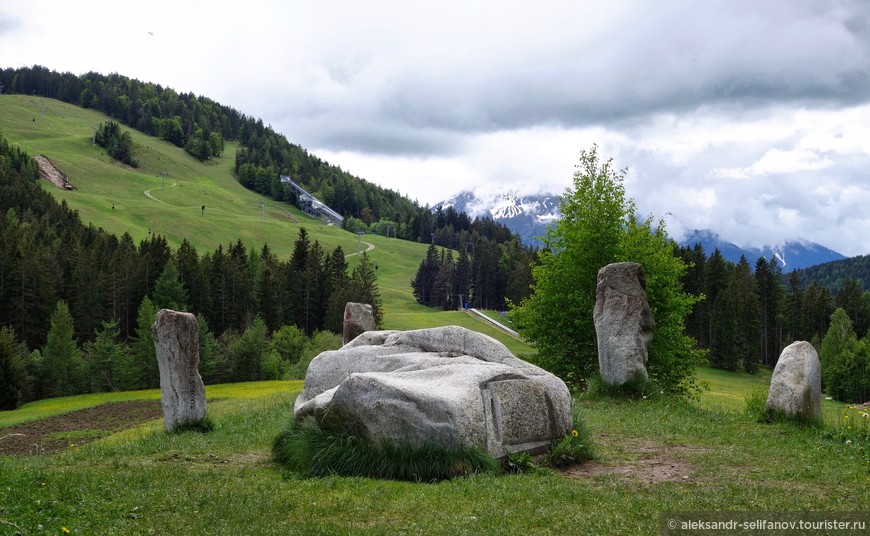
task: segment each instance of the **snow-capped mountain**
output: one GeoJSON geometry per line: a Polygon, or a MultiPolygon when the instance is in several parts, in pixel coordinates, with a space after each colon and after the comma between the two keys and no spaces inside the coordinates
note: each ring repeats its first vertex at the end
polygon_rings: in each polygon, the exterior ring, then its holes
{"type": "MultiPolygon", "coordinates": [[[[494,194],[477,196],[473,191],[466,191],[437,204],[432,208],[433,212],[451,206],[458,212],[464,212],[471,217],[489,217],[505,225],[513,232],[519,235],[525,244],[539,247],[544,244],[537,238],[545,235],[548,227],[560,217],[559,208],[560,197],[552,194],[521,195],[514,191],[502,191],[494,194]]],[[[790,241],[783,244],[758,248],[742,248],[723,239],[712,230],[694,230],[685,233],[685,237],[678,241],[681,245],[690,246],[700,243],[708,257],[717,247],[726,259],[736,263],[743,254],[753,268],[758,257],[776,258],[784,273],[811,266],[845,258],[842,254],[815,243],[804,241],[790,241]]],[[[668,223],[668,228],[672,233],[675,229],[668,223]]]]}
{"type": "Polygon", "coordinates": [[[741,255],[746,257],[753,269],[758,258],[763,257],[767,259],[776,258],[784,273],[787,273],[794,269],[800,269],[846,258],[844,255],[813,242],[803,241],[790,241],[774,246],[765,246],[761,248],[742,248],[721,238],[718,234],[711,230],[696,230],[690,232],[680,241],[681,245],[690,247],[700,243],[708,257],[717,247],[723,257],[732,262],[739,262],[741,255]]]}
{"type": "Polygon", "coordinates": [[[504,191],[490,195],[477,197],[474,192],[466,191],[439,203],[432,207],[433,212],[451,206],[458,212],[464,212],[471,217],[489,217],[505,225],[513,232],[520,236],[525,245],[543,246],[537,238],[545,235],[549,225],[559,218],[559,197],[551,194],[521,195],[514,191],[504,191]]]}

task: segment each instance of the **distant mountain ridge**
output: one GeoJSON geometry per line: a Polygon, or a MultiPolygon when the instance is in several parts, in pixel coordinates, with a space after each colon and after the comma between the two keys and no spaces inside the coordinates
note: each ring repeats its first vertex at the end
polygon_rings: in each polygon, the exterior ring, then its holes
{"type": "Polygon", "coordinates": [[[477,196],[473,191],[466,191],[438,203],[432,207],[433,213],[452,206],[457,212],[464,212],[471,217],[488,217],[507,226],[510,230],[520,236],[524,244],[540,247],[544,245],[538,238],[545,235],[549,226],[560,218],[559,207],[560,197],[552,194],[520,195],[516,190],[507,190],[485,196],[477,196]]]}
{"type": "MultiPolygon", "coordinates": [[[[544,246],[539,237],[545,236],[549,226],[561,217],[559,210],[560,196],[546,193],[521,195],[515,190],[503,190],[489,195],[477,195],[472,191],[462,192],[433,206],[433,213],[451,206],[458,212],[464,212],[471,217],[489,217],[503,224],[522,238],[524,244],[539,247],[544,246]]],[[[712,230],[695,230],[690,231],[679,241],[680,245],[690,247],[700,243],[708,257],[717,247],[723,257],[733,262],[737,262],[744,255],[753,267],[758,258],[777,259],[784,273],[846,258],[844,255],[813,242],[799,240],[786,242],[782,244],[757,248],[744,248],[725,240],[712,230]]]]}
{"type": "Polygon", "coordinates": [[[680,241],[681,245],[691,247],[699,243],[708,257],[717,247],[723,257],[732,262],[739,262],[740,256],[745,256],[753,267],[758,258],[776,259],[782,268],[783,272],[789,272],[794,269],[801,269],[847,258],[846,256],[816,243],[801,240],[795,241],[788,241],[782,244],[773,246],[765,246],[761,248],[743,248],[725,240],[712,230],[696,230],[691,231],[680,241]]]}

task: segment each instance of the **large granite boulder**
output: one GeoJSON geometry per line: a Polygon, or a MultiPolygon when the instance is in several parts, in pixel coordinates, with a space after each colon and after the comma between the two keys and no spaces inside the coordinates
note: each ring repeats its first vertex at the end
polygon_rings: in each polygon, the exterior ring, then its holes
{"type": "Polygon", "coordinates": [[[311,362],[306,375],[304,387],[295,404],[294,411],[297,422],[312,417],[322,429],[331,430],[350,429],[354,434],[371,441],[387,440],[396,444],[407,443],[417,447],[433,443],[455,451],[461,446],[484,448],[496,458],[515,452],[541,453],[572,429],[571,398],[565,383],[557,377],[512,355],[506,347],[492,338],[458,326],[410,331],[380,331],[364,333],[339,350],[322,353],[311,362]]]}
{"type": "Polygon", "coordinates": [[[160,309],[151,328],[159,368],[161,393],[165,429],[170,432],[179,424],[200,422],[206,415],[206,400],[204,384],[198,370],[199,361],[198,328],[196,317],[192,313],[179,312],[168,309],[160,309]]]}
{"type": "Polygon", "coordinates": [[[773,372],[766,407],[767,411],[782,411],[785,415],[800,417],[807,420],[822,421],[821,396],[821,366],[816,350],[810,343],[803,341],[797,341],[786,347],[781,354],[773,372]]]}
{"type": "Polygon", "coordinates": [[[611,385],[622,385],[633,380],[648,381],[648,375],[645,365],[648,359],[648,349],[652,340],[655,324],[647,299],[645,274],[641,265],[637,263],[626,262],[610,264],[600,269],[597,277],[596,300],[593,316],[597,337],[599,363],[601,375],[605,382],[611,385]]]}
{"type": "Polygon", "coordinates": [[[348,302],[345,307],[343,325],[343,341],[345,345],[364,332],[376,330],[376,325],[372,306],[368,304],[348,302]]]}

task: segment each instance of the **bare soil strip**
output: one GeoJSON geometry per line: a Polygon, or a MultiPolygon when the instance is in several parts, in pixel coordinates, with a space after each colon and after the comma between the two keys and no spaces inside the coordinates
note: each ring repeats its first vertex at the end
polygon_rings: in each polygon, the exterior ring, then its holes
{"type": "Polygon", "coordinates": [[[51,454],[105,437],[116,432],[163,416],[161,402],[157,400],[141,401],[114,402],[22,424],[0,429],[0,455],[26,455],[51,454]]]}
{"type": "Polygon", "coordinates": [[[69,190],[74,190],[76,189],[70,182],[67,176],[60,171],[48,158],[42,155],[37,155],[32,158],[37,162],[41,176],[59,188],[69,190]]]}

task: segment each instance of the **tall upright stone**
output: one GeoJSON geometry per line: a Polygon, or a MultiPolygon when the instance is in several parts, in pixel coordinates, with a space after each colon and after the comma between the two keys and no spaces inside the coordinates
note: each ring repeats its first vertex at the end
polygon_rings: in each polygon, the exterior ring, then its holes
{"type": "Polygon", "coordinates": [[[345,345],[364,332],[370,331],[374,331],[376,327],[372,306],[368,304],[348,302],[345,307],[343,327],[343,341],[345,345]]]}
{"type": "Polygon", "coordinates": [[[639,263],[623,262],[608,265],[600,269],[597,277],[596,300],[593,316],[597,337],[599,364],[602,377],[607,384],[614,385],[622,385],[633,380],[648,381],[648,375],[645,365],[648,359],[648,349],[652,340],[655,324],[647,299],[645,275],[642,267],[639,263]]]}
{"type": "Polygon", "coordinates": [[[816,350],[808,341],[796,341],[783,350],[775,367],[771,380],[769,394],[766,404],[767,411],[779,411],[788,416],[797,417],[812,421],[822,421],[821,394],[821,366],[816,350]]]}
{"type": "Polygon", "coordinates": [[[160,374],[161,398],[164,415],[164,423],[166,431],[172,431],[176,425],[201,421],[206,415],[206,400],[204,384],[198,370],[199,361],[198,328],[196,317],[190,313],[161,309],[157,314],[151,328],[160,374]]]}

